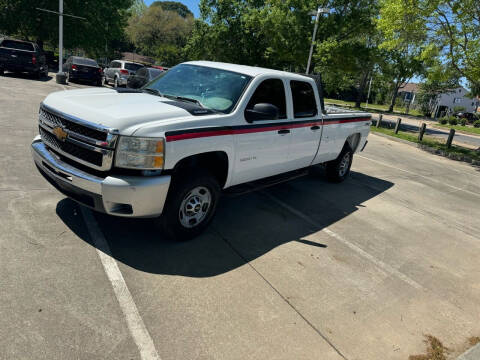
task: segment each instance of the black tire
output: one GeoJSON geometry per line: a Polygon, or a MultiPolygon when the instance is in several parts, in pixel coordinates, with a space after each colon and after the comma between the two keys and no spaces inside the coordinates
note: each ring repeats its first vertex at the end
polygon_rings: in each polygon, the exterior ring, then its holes
{"type": "Polygon", "coordinates": [[[101,78],[100,80],[95,81],[93,84],[94,86],[101,87],[103,86],[103,82],[101,78]]]}
{"type": "MultiPolygon", "coordinates": [[[[183,175],[179,174],[172,181],[162,215],[157,221],[160,226],[162,231],[168,238],[180,241],[192,239],[202,233],[207,227],[212,220],[215,214],[221,191],[220,186],[216,178],[207,172],[196,172],[183,175]],[[193,191],[197,189],[204,190],[209,190],[210,200],[204,216],[198,224],[191,223],[192,227],[187,227],[182,224],[181,218],[190,199],[195,199],[193,191]]],[[[188,217],[184,217],[184,222],[188,222],[188,217]]],[[[202,203],[200,209],[206,205],[206,203],[202,203]]]]}
{"type": "Polygon", "coordinates": [[[0,68],[0,76],[4,76],[4,69],[2,68],[0,68]]]}
{"type": "Polygon", "coordinates": [[[348,177],[352,163],[353,157],[353,152],[347,142],[336,160],[330,161],[326,163],[326,172],[327,180],[331,182],[338,183],[342,182],[348,177]]]}

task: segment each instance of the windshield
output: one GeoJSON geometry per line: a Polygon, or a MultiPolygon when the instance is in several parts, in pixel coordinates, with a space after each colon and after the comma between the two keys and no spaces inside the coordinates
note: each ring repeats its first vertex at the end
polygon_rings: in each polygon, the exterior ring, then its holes
{"type": "Polygon", "coordinates": [[[136,71],[135,72],[139,69],[145,66],[141,65],[142,64],[126,63],[125,63],[125,69],[132,71],[136,71]]]}
{"type": "Polygon", "coordinates": [[[229,71],[201,66],[185,64],[180,64],[165,72],[144,87],[154,89],[166,96],[178,96],[197,100],[203,107],[228,114],[235,106],[237,102],[251,78],[249,76],[229,71]]]}
{"type": "Polygon", "coordinates": [[[74,64],[87,66],[91,66],[98,67],[98,65],[96,61],[92,59],[86,58],[74,58],[73,61],[74,64]]]}

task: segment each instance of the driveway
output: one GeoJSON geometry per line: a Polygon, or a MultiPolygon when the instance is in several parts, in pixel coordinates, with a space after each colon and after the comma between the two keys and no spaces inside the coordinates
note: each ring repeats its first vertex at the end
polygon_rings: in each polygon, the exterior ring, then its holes
{"type": "Polygon", "coordinates": [[[341,184],[327,184],[318,168],[314,174],[258,192],[222,199],[217,217],[207,232],[193,241],[181,243],[166,241],[150,221],[115,218],[93,213],[56,192],[37,172],[30,157],[30,141],[37,132],[36,118],[39,104],[48,93],[63,89],[52,81],[41,82],[24,78],[0,77],[0,195],[0,358],[11,359],[333,359],[364,360],[407,359],[409,355],[425,352],[424,334],[433,334],[456,353],[462,351],[469,336],[480,336],[480,221],[480,173],[477,168],[423,152],[416,148],[371,134],[366,151],[355,156],[351,179],[341,184]]]}

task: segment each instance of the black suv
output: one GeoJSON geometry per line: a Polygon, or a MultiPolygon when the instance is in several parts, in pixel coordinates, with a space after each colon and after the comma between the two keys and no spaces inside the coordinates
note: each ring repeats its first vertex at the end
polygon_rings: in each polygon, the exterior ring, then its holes
{"type": "Polygon", "coordinates": [[[32,74],[37,78],[41,78],[43,76],[48,76],[48,68],[44,53],[36,43],[10,39],[0,39],[0,75],[3,75],[4,71],[19,72],[26,72],[32,74]]]}

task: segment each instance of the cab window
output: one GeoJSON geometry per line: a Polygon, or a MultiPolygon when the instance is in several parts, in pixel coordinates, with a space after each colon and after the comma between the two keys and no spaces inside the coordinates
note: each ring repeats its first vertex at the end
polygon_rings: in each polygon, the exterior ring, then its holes
{"type": "Polygon", "coordinates": [[[293,79],[290,83],[292,93],[294,116],[295,118],[299,118],[312,117],[317,115],[317,107],[315,98],[314,91],[310,83],[305,82],[301,81],[295,81],[293,79]]]}
{"type": "Polygon", "coordinates": [[[253,109],[255,104],[264,103],[275,105],[279,111],[279,115],[278,119],[287,119],[286,109],[286,105],[285,88],[282,80],[278,79],[267,79],[262,82],[256,89],[247,106],[247,109],[253,109]]]}

